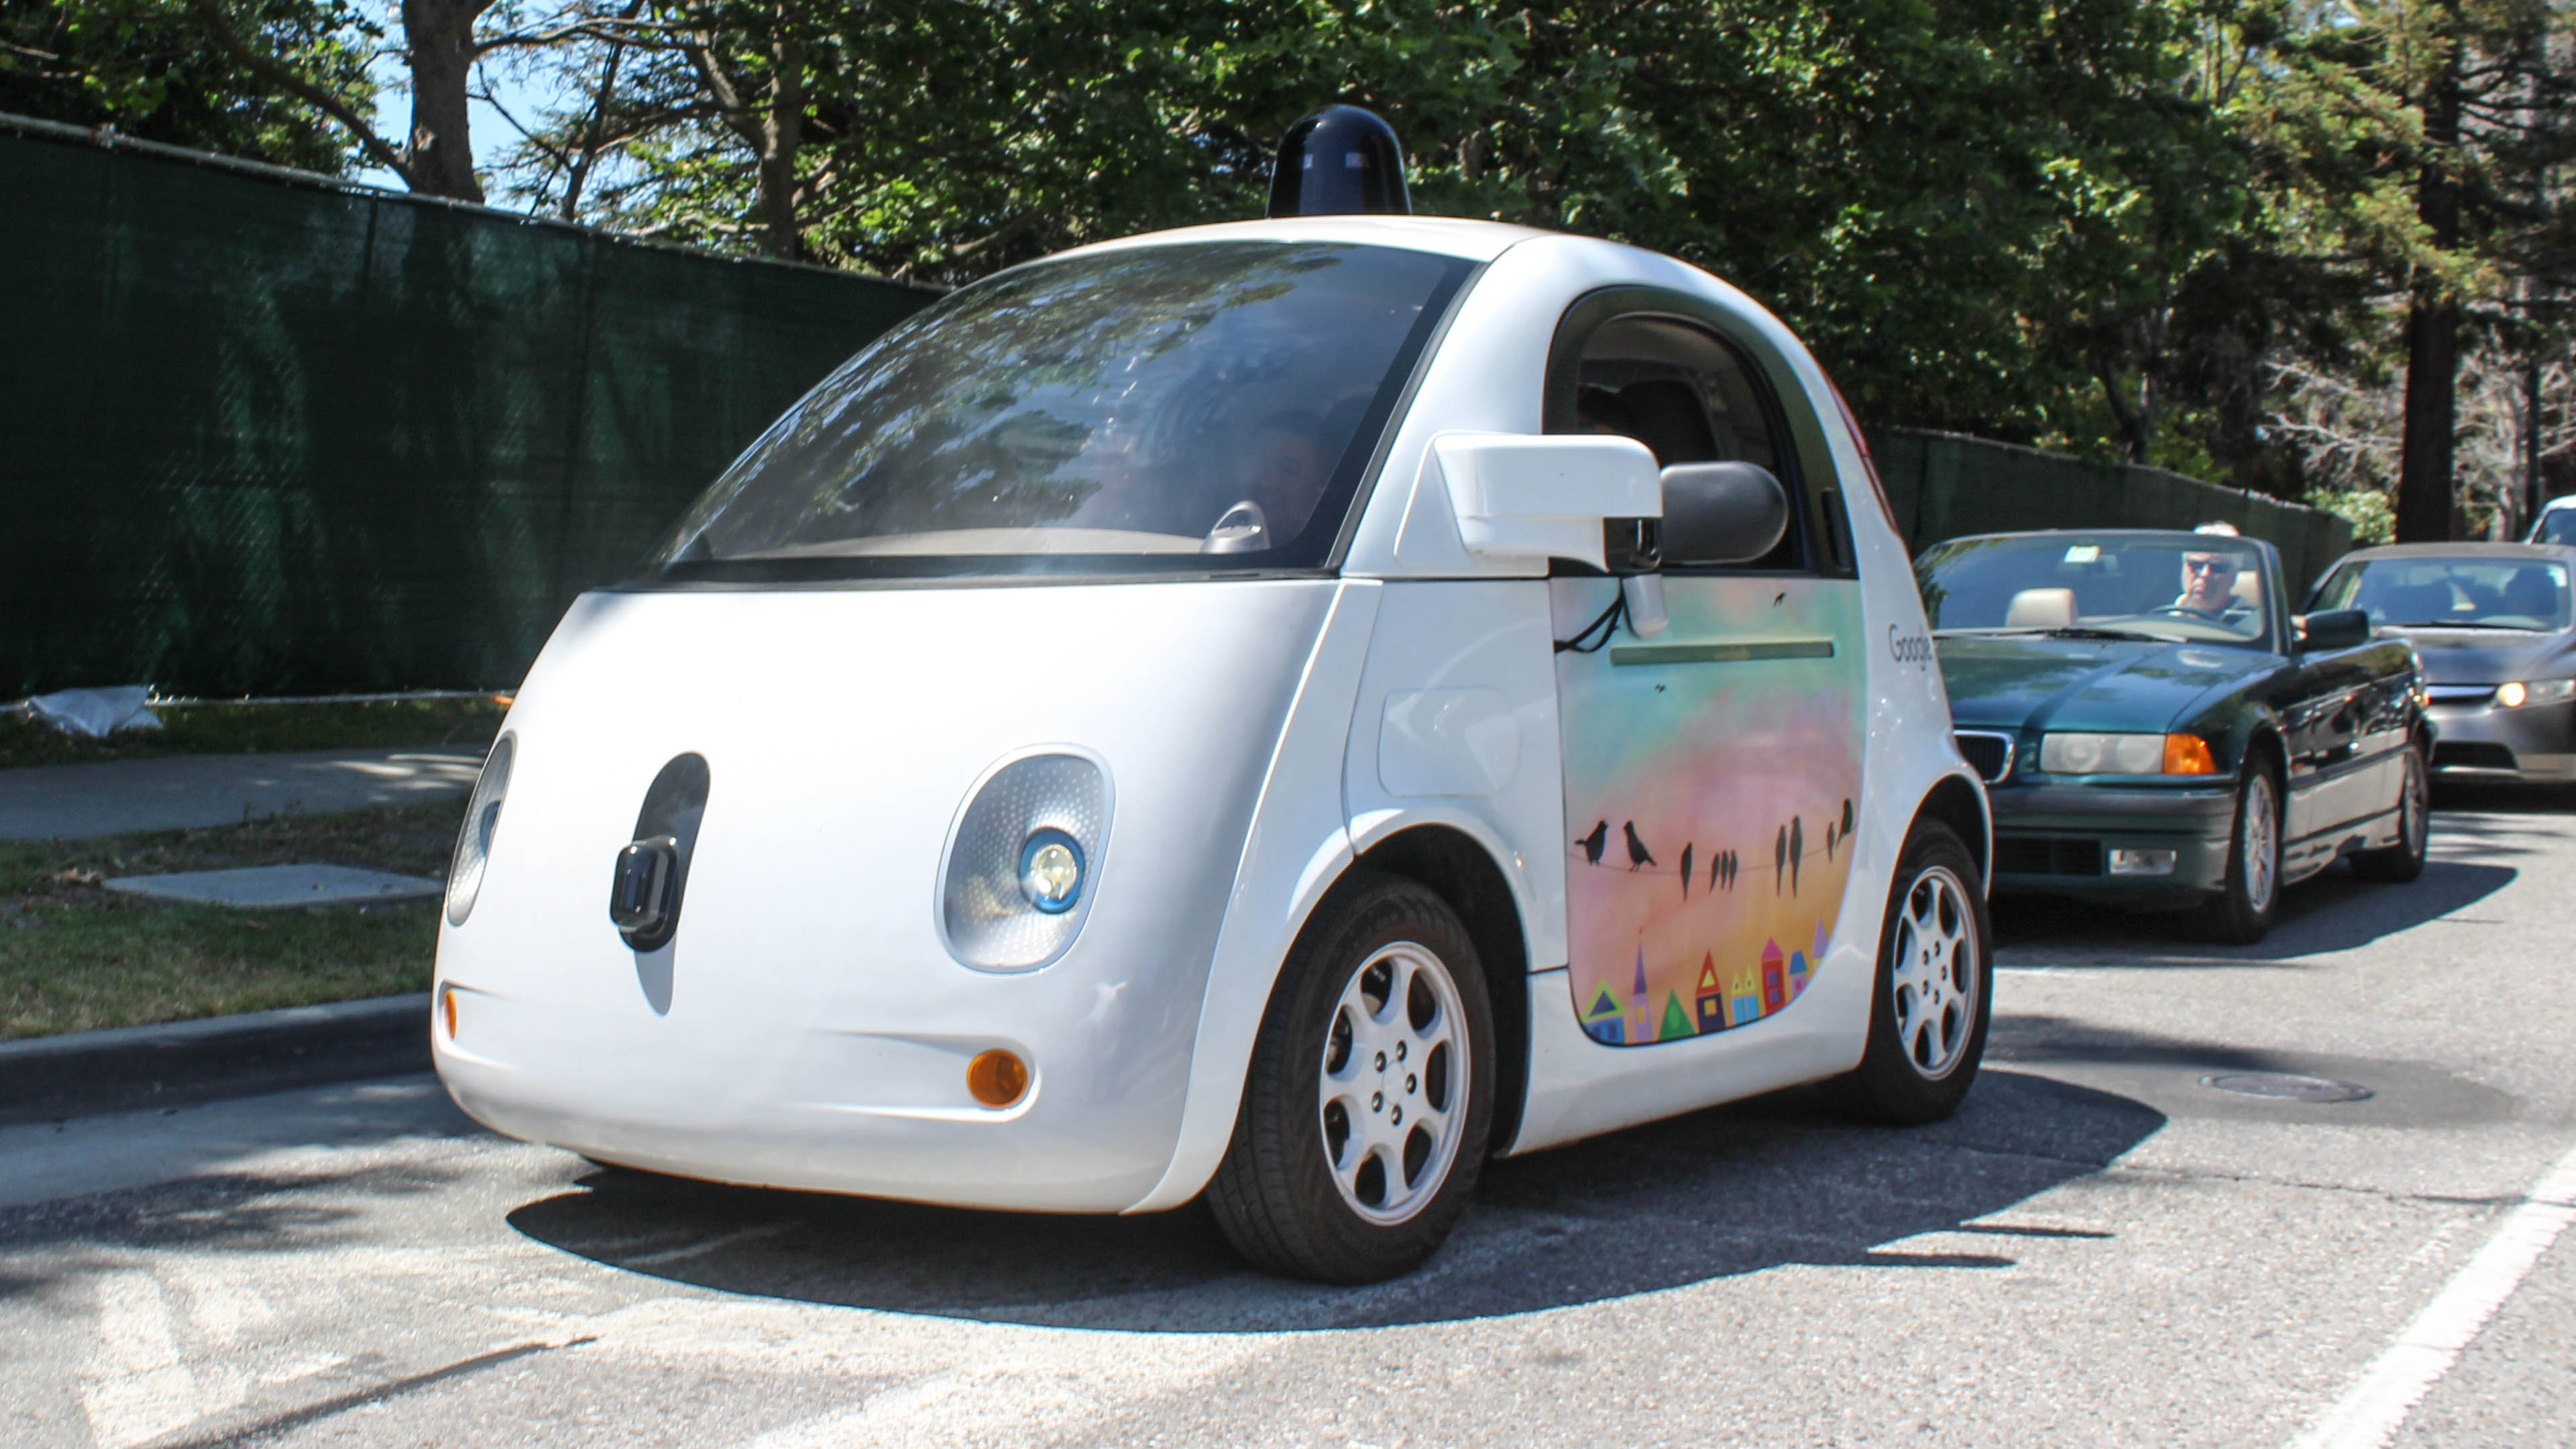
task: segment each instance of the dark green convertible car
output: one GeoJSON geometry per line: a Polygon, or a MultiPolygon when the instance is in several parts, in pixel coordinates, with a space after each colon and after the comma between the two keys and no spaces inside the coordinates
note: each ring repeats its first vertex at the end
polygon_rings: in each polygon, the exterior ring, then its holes
{"type": "Polygon", "coordinates": [[[2402,638],[2373,639],[2367,616],[2349,609],[2294,618],[2287,609],[2278,555],[2267,543],[2221,531],[2040,531],[1956,539],[1927,550],[1916,565],[1962,752],[1986,776],[1994,823],[1993,891],[2199,903],[2219,938],[2250,943],[2269,929],[2283,887],[2347,857],[2369,878],[2406,881],[2421,872],[2426,850],[2430,739],[2416,654],[2402,638]]]}

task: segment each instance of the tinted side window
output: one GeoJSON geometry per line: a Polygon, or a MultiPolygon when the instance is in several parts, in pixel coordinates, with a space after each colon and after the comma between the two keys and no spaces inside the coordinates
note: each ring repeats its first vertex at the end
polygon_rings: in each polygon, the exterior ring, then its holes
{"type": "MultiPolygon", "coordinates": [[[[1732,347],[1698,325],[1665,315],[1631,314],[1606,320],[1585,339],[1574,373],[1571,408],[1550,408],[1550,416],[1569,420],[1553,430],[1611,433],[1636,438],[1654,452],[1660,465],[1721,461],[1750,461],[1774,473],[1796,496],[1795,466],[1787,466],[1776,413],[1753,368],[1732,347]]],[[[1748,567],[1766,570],[1800,570],[1808,566],[1804,509],[1792,508],[1789,530],[1772,553],[1748,567]]],[[[1666,567],[1690,568],[1695,561],[1666,555],[1666,567]]]]}

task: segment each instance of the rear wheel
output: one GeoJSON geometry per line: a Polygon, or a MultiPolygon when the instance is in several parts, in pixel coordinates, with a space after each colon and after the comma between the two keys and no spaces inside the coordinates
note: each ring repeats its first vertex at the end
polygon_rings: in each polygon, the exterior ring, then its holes
{"type": "Polygon", "coordinates": [[[2429,777],[2420,741],[2407,746],[2401,761],[2402,775],[2398,801],[2399,840],[2385,848],[2358,853],[2351,858],[2355,874],[2366,880],[2391,883],[2411,882],[2421,876],[2429,851],[2429,777]]]}
{"type": "Polygon", "coordinates": [[[1208,1201],[1226,1237],[1251,1261],[1274,1272],[1336,1283],[1373,1282],[1411,1270],[1438,1248],[1462,1212],[1486,1151],[1495,1087],[1491,1011],[1480,964],[1462,923],[1440,897],[1409,879],[1362,873],[1340,886],[1301,935],[1284,966],[1256,1043],[1233,1141],[1208,1191],[1208,1201]]]}
{"type": "Polygon", "coordinates": [[[1846,1109],[1868,1120],[1914,1126],[1948,1117],[1963,1100],[1979,1069],[1990,1021],[1991,961],[1989,920],[1976,861],[1954,830],[1942,822],[1926,820],[1915,825],[1902,854],[1882,927],[1879,967],[1867,1045],[1860,1065],[1834,1085],[1846,1109]]]}
{"type": "Polygon", "coordinates": [[[2229,858],[2222,890],[2204,905],[2204,920],[2214,938],[2230,944],[2251,944],[2263,940],[2277,913],[2281,874],[2281,811],[2278,780],[2270,765],[2259,757],[2249,764],[2238,791],[2229,858]]]}

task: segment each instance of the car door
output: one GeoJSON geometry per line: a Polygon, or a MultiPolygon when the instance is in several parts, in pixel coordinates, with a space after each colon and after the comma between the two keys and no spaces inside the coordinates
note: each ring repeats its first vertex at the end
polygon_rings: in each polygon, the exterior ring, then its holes
{"type": "Polygon", "coordinates": [[[1790,530],[1773,553],[1748,567],[1722,568],[1682,557],[1663,560],[1662,594],[1670,625],[1649,639],[1622,621],[1617,578],[1560,576],[1550,580],[1568,829],[1569,1006],[1593,1040],[1618,1048],[1650,1045],[1747,1027],[1791,1008],[1838,933],[1877,927],[1839,919],[1862,783],[1863,604],[1827,462],[1798,443],[1822,437],[1793,388],[1777,386],[1704,305],[1648,294],[1570,314],[1550,366],[1549,430],[1620,432],[1646,443],[1664,464],[1741,459],[1768,467],[1791,491],[1790,530]]]}
{"type": "Polygon", "coordinates": [[[2399,651],[2373,640],[2352,648],[2300,651],[2294,672],[2296,699],[2281,715],[2291,765],[2284,844],[2284,874],[2294,878],[2329,863],[2364,823],[2394,807],[2401,778],[2399,751],[2407,741],[2411,681],[2399,651]]]}

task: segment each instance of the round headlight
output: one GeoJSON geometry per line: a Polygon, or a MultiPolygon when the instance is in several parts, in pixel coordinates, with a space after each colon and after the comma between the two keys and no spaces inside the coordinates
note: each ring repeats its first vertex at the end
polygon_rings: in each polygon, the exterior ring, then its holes
{"type": "Polygon", "coordinates": [[[1019,881],[1022,894],[1038,911],[1057,915],[1072,908],[1080,896],[1084,865],[1080,844],[1062,830],[1044,827],[1030,835],[1021,852],[1019,881]]]}
{"type": "Polygon", "coordinates": [[[2496,697],[2499,704],[2507,708],[2520,707],[2526,702],[2528,691],[2522,682],[2508,682],[2498,689],[2496,697]]]}
{"type": "Polygon", "coordinates": [[[938,910],[943,939],[957,960],[982,969],[1021,970],[1045,965],[1070,946],[1091,903],[1090,876],[1099,867],[1109,825],[1110,793],[1106,771],[1093,758],[1056,749],[1006,760],[979,780],[957,818],[942,867],[938,910]]]}
{"type": "Polygon", "coordinates": [[[514,752],[514,734],[504,733],[496,740],[474,787],[452,860],[447,889],[446,916],[451,925],[462,926],[473,909],[484,876],[510,776],[514,752]]]}

